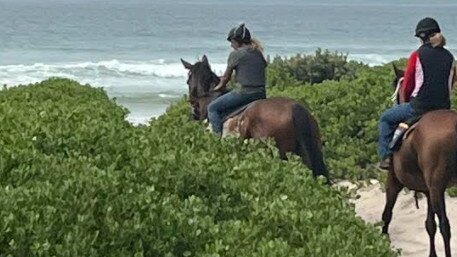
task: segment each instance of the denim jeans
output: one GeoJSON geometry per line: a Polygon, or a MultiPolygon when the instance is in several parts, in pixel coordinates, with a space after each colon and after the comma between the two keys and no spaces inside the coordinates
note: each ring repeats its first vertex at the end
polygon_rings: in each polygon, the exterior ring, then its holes
{"type": "Polygon", "coordinates": [[[217,98],[210,103],[208,107],[208,118],[210,122],[215,133],[222,133],[223,125],[223,121],[224,117],[234,111],[238,108],[244,105],[259,99],[265,99],[266,97],[265,91],[254,92],[250,93],[243,93],[232,91],[228,93],[217,98]]]}
{"type": "Polygon", "coordinates": [[[398,124],[404,121],[417,115],[417,114],[413,107],[408,103],[404,103],[395,106],[387,110],[382,114],[379,127],[380,133],[378,148],[378,152],[382,159],[384,159],[391,155],[392,153],[388,146],[392,138],[394,132],[398,124]]]}

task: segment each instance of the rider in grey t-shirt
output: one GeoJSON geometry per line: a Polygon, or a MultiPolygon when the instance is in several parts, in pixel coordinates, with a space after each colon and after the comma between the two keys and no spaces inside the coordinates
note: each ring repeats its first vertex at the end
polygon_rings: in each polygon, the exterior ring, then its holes
{"type": "Polygon", "coordinates": [[[241,86],[241,90],[227,93],[212,101],[208,107],[208,117],[215,133],[222,133],[223,121],[224,116],[244,105],[257,100],[266,98],[265,86],[266,82],[266,69],[267,63],[262,52],[260,44],[257,40],[251,38],[250,31],[242,24],[230,30],[227,40],[231,42],[231,45],[234,49],[229,56],[226,70],[220,82],[214,89],[215,91],[223,89],[230,80],[233,71],[235,71],[235,76],[236,80],[241,86]]]}
{"type": "Polygon", "coordinates": [[[249,92],[260,91],[265,90],[265,85],[266,79],[265,68],[267,64],[263,56],[262,52],[248,45],[245,45],[231,52],[228,59],[228,68],[234,70],[235,70],[235,77],[236,81],[242,86],[242,91],[249,92]]]}

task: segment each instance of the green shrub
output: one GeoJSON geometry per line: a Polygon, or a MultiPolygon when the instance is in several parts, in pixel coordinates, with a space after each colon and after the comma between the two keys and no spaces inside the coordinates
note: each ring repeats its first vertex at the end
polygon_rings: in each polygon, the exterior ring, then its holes
{"type": "Polygon", "coordinates": [[[126,110],[118,106],[101,90],[79,85],[75,82],[63,79],[52,79],[39,84],[0,91],[1,134],[0,163],[0,256],[329,256],[398,256],[391,250],[387,239],[381,236],[379,230],[355,217],[354,207],[347,203],[346,196],[314,180],[297,158],[292,156],[289,162],[279,160],[276,148],[270,143],[265,144],[251,140],[244,141],[236,139],[222,140],[204,131],[204,125],[189,120],[187,103],[183,102],[169,109],[166,115],[152,121],[150,126],[133,127],[125,121],[126,110]]]}
{"type": "Polygon", "coordinates": [[[346,79],[351,80],[356,78],[356,72],[358,68],[367,67],[363,64],[347,60],[347,55],[341,53],[318,49],[314,55],[298,54],[296,56],[289,58],[283,58],[278,56],[274,57],[268,67],[268,85],[271,87],[280,87],[303,84],[304,83],[315,84],[320,83],[326,80],[337,80],[346,79]]]}
{"type": "MultiPolygon", "coordinates": [[[[309,107],[311,111],[318,120],[324,144],[324,156],[329,167],[331,175],[335,178],[357,180],[371,178],[376,178],[379,174],[379,170],[375,166],[379,159],[377,152],[377,146],[379,134],[379,120],[383,112],[394,105],[389,99],[394,91],[392,84],[395,75],[391,63],[383,66],[359,69],[356,80],[326,81],[314,87],[300,86],[277,87],[271,88],[268,92],[270,96],[285,96],[294,98],[309,107]]],[[[399,68],[405,67],[407,61],[403,59],[396,63],[399,68]]],[[[457,100],[453,93],[453,107],[457,104],[457,100]]]]}
{"type": "Polygon", "coordinates": [[[378,161],[376,150],[378,134],[378,121],[382,112],[391,105],[388,99],[393,90],[391,86],[393,73],[386,67],[377,67],[359,73],[357,79],[350,81],[345,80],[340,82],[332,81],[326,81],[315,87],[299,87],[273,88],[268,93],[273,96],[290,96],[308,106],[318,120],[324,144],[324,155],[332,176],[337,178],[364,179],[376,176],[379,171],[370,167],[378,161]]]}

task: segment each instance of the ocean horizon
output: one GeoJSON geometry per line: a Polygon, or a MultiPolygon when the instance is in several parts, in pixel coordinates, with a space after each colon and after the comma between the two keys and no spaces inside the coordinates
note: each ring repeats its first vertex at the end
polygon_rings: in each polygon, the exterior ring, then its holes
{"type": "Polygon", "coordinates": [[[262,41],[268,56],[291,56],[299,53],[312,54],[318,48],[345,53],[352,60],[360,61],[370,65],[379,65],[401,58],[407,58],[412,51],[419,46],[419,42],[413,35],[417,21],[426,16],[436,17],[448,41],[450,51],[457,54],[457,45],[453,40],[457,35],[455,14],[457,10],[457,3],[449,1],[395,1],[329,0],[325,1],[269,0],[261,2],[243,1],[202,0],[190,2],[179,0],[135,0],[128,2],[112,0],[69,0],[64,2],[55,0],[0,0],[0,84],[14,85],[34,83],[56,76],[68,78],[104,88],[110,97],[115,97],[119,103],[132,111],[128,119],[134,123],[143,123],[163,113],[167,107],[187,93],[186,76],[187,72],[180,63],[180,57],[193,63],[206,53],[214,70],[220,74],[225,68],[226,59],[231,49],[226,39],[227,30],[244,21],[254,36],[262,41]]]}

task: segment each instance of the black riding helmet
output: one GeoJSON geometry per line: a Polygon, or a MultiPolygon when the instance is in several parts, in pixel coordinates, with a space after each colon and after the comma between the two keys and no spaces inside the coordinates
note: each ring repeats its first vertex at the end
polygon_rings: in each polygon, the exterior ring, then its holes
{"type": "Polygon", "coordinates": [[[430,35],[441,32],[438,22],[434,19],[429,17],[426,17],[418,22],[415,32],[415,36],[420,38],[423,39],[428,39],[430,35]]]}
{"type": "Polygon", "coordinates": [[[228,34],[227,39],[228,41],[235,40],[241,43],[249,43],[251,40],[251,36],[250,32],[245,26],[245,24],[240,24],[240,25],[231,29],[228,34]]]}

